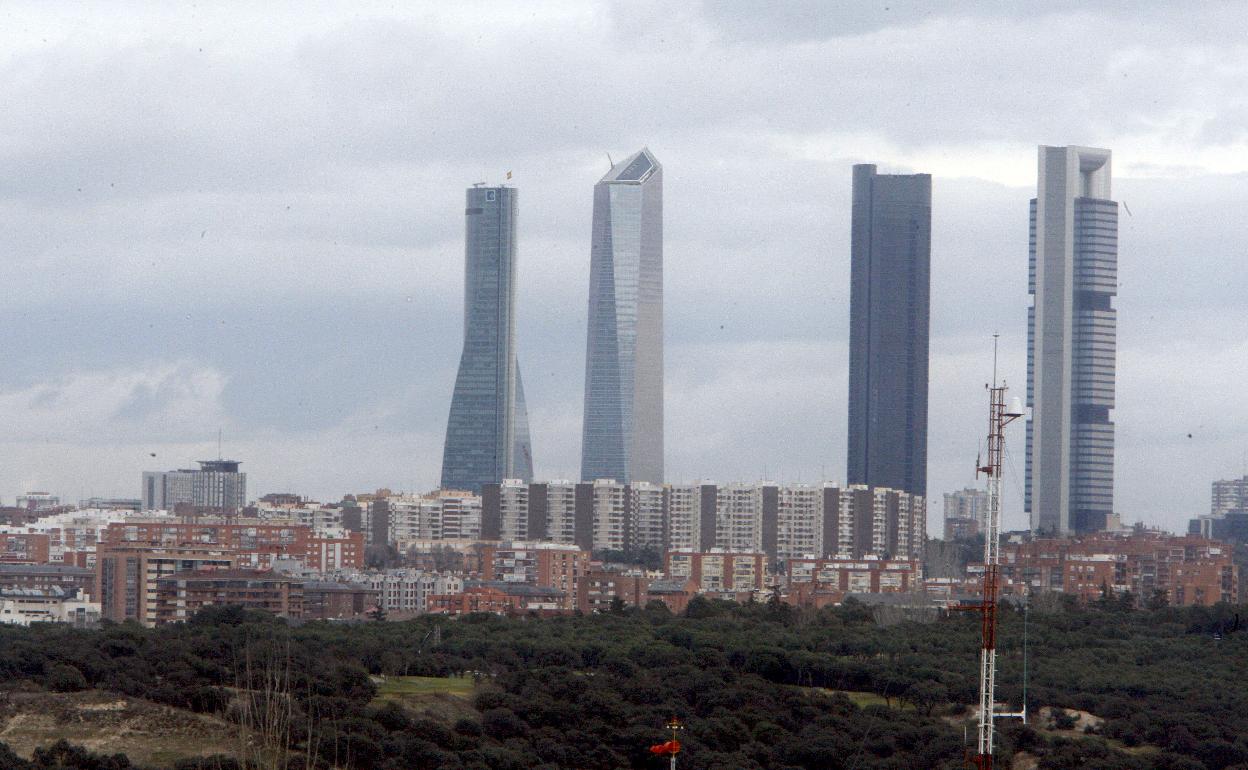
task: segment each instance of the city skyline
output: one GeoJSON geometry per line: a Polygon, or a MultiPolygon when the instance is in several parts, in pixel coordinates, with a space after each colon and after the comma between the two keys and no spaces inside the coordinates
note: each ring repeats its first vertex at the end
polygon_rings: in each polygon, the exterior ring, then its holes
{"type": "MultiPolygon", "coordinates": [[[[245,458],[255,492],[294,488],[316,498],[380,486],[435,487],[461,332],[462,233],[459,190],[472,181],[500,182],[508,169],[525,192],[518,328],[539,477],[576,477],[579,467],[591,202],[585,192],[613,154],[649,144],[665,162],[667,478],[836,478],[845,466],[849,172],[854,162],[877,162],[882,172],[931,172],[934,196],[928,494],[969,484],[983,423],[982,385],[991,377],[991,332],[1002,332],[1001,373],[1020,397],[1025,387],[1026,203],[1034,195],[1036,143],[1113,147],[1122,251],[1118,370],[1116,507],[1127,517],[1175,527],[1208,505],[1208,479],[1237,472],[1248,435],[1248,416],[1224,397],[1246,373],[1241,279],[1225,267],[1243,241],[1224,215],[1248,203],[1239,75],[1199,64],[1230,53],[1240,5],[1188,14],[1163,7],[895,10],[838,22],[715,7],[624,11],[605,6],[498,17],[484,36],[470,11],[377,11],[371,20],[272,12],[273,29],[204,13],[193,23],[151,5],[124,21],[98,13],[81,29],[29,6],[16,7],[20,23],[2,25],[5,102],[28,106],[0,117],[3,135],[21,137],[1,154],[4,210],[13,226],[0,236],[11,299],[0,322],[7,359],[0,394],[6,430],[0,490],[50,489],[68,499],[131,494],[139,471],[215,454],[216,429],[224,428],[230,455],[245,458]],[[899,77],[880,78],[895,50],[920,51],[899,77]],[[1054,37],[1070,42],[1075,58],[1038,43],[1054,37]]],[[[1006,465],[1006,526],[1022,527],[1023,426],[1008,439],[1015,466],[1006,465]]]]}
{"type": "Polygon", "coordinates": [[[634,481],[664,482],[663,240],[662,166],[646,147],[612,166],[594,188],[581,471],[581,480],[611,478],[626,483],[634,481]]]}

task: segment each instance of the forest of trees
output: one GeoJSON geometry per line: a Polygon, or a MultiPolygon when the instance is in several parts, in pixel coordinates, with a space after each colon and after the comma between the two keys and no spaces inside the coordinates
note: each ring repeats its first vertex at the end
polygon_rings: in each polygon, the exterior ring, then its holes
{"type": "MultiPolygon", "coordinates": [[[[268,616],[232,608],[210,608],[189,623],[150,630],[126,623],[91,631],[54,626],[0,627],[0,690],[35,686],[61,692],[97,688],[231,719],[248,738],[240,757],[180,762],[177,770],[230,770],[239,766],[379,770],[425,768],[529,769],[663,767],[647,747],[667,739],[661,725],[672,714],[686,721],[680,767],[690,770],[770,768],[962,768],[965,748],[961,723],[975,697],[979,619],[968,612],[925,624],[877,625],[866,607],[853,603],[813,612],[773,602],[742,605],[696,599],[684,616],[672,616],[662,604],[581,618],[424,617],[410,622],[289,625],[268,616]],[[415,715],[396,703],[378,701],[372,675],[470,676],[481,681],[472,697],[475,717],[441,720],[415,715]],[[840,691],[877,693],[888,704],[859,707],[840,691]]],[[[1234,632],[1237,607],[1128,610],[1122,602],[1107,601],[1086,607],[1061,602],[1027,616],[1029,712],[1048,706],[1084,710],[1106,719],[1099,735],[1061,734],[1004,720],[1000,730],[1001,758],[1023,749],[1040,758],[1040,768],[1248,769],[1248,697],[1237,684],[1248,649],[1248,632],[1234,632]]],[[[0,744],[0,768],[71,768],[121,770],[131,765],[124,756],[101,757],[67,744],[56,744],[25,761],[0,744]]],[[[1012,611],[1001,620],[999,696],[1014,709],[1022,705],[1024,615],[1012,611]]]]}

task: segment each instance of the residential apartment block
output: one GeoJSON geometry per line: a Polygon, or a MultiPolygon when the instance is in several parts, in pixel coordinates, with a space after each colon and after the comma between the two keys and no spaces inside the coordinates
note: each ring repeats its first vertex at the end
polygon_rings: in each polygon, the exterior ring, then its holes
{"type": "Polygon", "coordinates": [[[657,550],[709,551],[714,548],[764,553],[773,561],[800,556],[857,558],[872,555],[883,558],[921,558],[926,528],[925,498],[886,488],[790,485],[759,483],[654,485],[646,483],[626,484],[610,480],[574,484],[570,482],[526,483],[514,480],[482,488],[482,539],[550,540],[596,551],[652,547],[657,550]]]}

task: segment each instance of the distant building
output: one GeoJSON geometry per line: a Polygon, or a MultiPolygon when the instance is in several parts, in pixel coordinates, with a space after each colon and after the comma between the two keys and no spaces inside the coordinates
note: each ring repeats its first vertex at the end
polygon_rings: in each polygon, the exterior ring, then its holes
{"type": "Polygon", "coordinates": [[[118,544],[101,544],[98,551],[96,569],[97,588],[93,595],[99,599],[103,618],[117,622],[133,620],[150,627],[157,623],[157,582],[160,578],[187,571],[210,569],[233,569],[236,565],[232,550],[215,546],[168,546],[122,543],[118,544]]]}
{"type": "Polygon", "coordinates": [[[962,490],[944,494],[944,506],[943,519],[945,540],[974,537],[980,530],[980,523],[986,514],[987,508],[987,491],[968,487],[962,490]]]}
{"type": "Polygon", "coordinates": [[[714,549],[708,552],[700,552],[680,550],[670,551],[666,554],[666,575],[669,580],[691,580],[700,593],[744,594],[761,592],[764,586],[765,570],[765,555],[760,553],[733,552],[719,549],[714,549]]]}
{"type": "Polygon", "coordinates": [[[847,593],[871,594],[907,592],[921,589],[923,576],[921,563],[915,560],[849,559],[792,559],[786,565],[789,590],[800,594],[803,590],[838,593],[837,602],[847,593]]]}
{"type": "Polygon", "coordinates": [[[60,497],[46,492],[28,492],[16,497],[16,508],[39,512],[52,511],[61,507],[60,497]]]}
{"type": "Polygon", "coordinates": [[[465,491],[447,490],[436,490],[424,495],[390,495],[386,500],[388,510],[385,525],[388,534],[385,540],[405,551],[411,543],[421,541],[481,539],[482,501],[480,496],[465,491]]]}
{"type": "Polygon", "coordinates": [[[482,487],[482,540],[547,540],[595,551],[640,549],[709,551],[714,548],[765,553],[770,561],[799,556],[859,558],[870,554],[882,558],[921,558],[925,540],[926,508],[925,498],[891,489],[832,485],[780,485],[768,482],[723,484],[701,483],[657,486],[646,482],[627,484],[603,478],[590,483],[507,481],[482,487]]]}
{"type": "MultiPolygon", "coordinates": [[[[1077,596],[1083,600],[1096,600],[1107,594],[1117,596],[1129,592],[1139,601],[1148,601],[1157,593],[1163,594],[1170,605],[1183,606],[1238,602],[1238,569],[1229,546],[1195,536],[1177,536],[1143,529],[1127,534],[1094,533],[1071,538],[1038,538],[1025,542],[1004,544],[1001,549],[1001,578],[1003,593],[1024,594],[1058,592],[1077,596]]],[[[973,574],[982,573],[982,565],[971,565],[968,569],[973,574]]]]}
{"type": "Polygon", "coordinates": [[[931,176],[927,174],[901,175],[877,174],[875,165],[863,164],[853,167],[850,299],[850,350],[848,408],[848,483],[892,488],[921,496],[926,495],[931,223],[931,176]]]}
{"type": "Polygon", "coordinates": [[[48,534],[34,533],[8,533],[0,532],[0,563],[15,563],[44,564],[50,562],[50,540],[48,534]]]}
{"type": "Polygon", "coordinates": [[[45,592],[50,589],[59,589],[66,593],[74,593],[96,597],[96,571],[92,568],[40,563],[42,564],[0,564],[0,591],[19,589],[33,589],[45,592]]]}
{"type": "Polygon", "coordinates": [[[576,584],[576,608],[584,613],[605,612],[609,610],[617,599],[627,605],[643,607],[648,603],[648,593],[652,579],[642,575],[591,569],[579,577],[576,584]]]}
{"type": "Polygon", "coordinates": [[[562,597],[561,609],[575,609],[578,581],[588,570],[590,553],[575,546],[550,543],[505,542],[498,545],[487,545],[483,550],[483,579],[487,581],[500,580],[509,583],[523,583],[559,591],[562,597]]]}
{"type": "Polygon", "coordinates": [[[180,505],[220,512],[241,512],[246,505],[246,474],[239,471],[240,462],[232,460],[199,460],[199,470],[186,469],[163,472],[144,472],[142,483],[142,508],[146,511],[160,510],[173,511],[180,505]]]}
{"type": "Polygon", "coordinates": [[[1236,479],[1213,481],[1211,487],[1211,506],[1210,515],[1216,517],[1221,516],[1233,511],[1243,511],[1248,510],[1248,474],[1242,478],[1236,479]]]}
{"type": "Polygon", "coordinates": [[[233,555],[235,566],[257,569],[268,569],[275,559],[295,559],[314,570],[357,569],[364,565],[364,540],[362,535],[344,530],[316,532],[304,525],[228,517],[201,517],[191,521],[167,517],[153,517],[110,524],[104,534],[104,542],[111,546],[130,544],[158,546],[210,545],[228,549],[233,555]]]}
{"type": "Polygon", "coordinates": [[[582,482],[611,478],[623,484],[645,481],[658,486],[664,481],[663,230],[662,168],[653,154],[646,147],[613,166],[594,188],[582,449],[582,482]]]}
{"type": "Polygon", "coordinates": [[[1118,203],[1111,199],[1111,152],[1103,148],[1040,146],[1037,195],[1031,202],[1031,231],[1029,291],[1035,298],[1028,312],[1028,404],[1032,410],[1026,429],[1025,509],[1029,512],[1033,532],[1055,535],[1100,531],[1113,510],[1114,426],[1109,413],[1115,406],[1116,311],[1112,303],[1117,292],[1118,230],[1118,203]]]}
{"type": "Polygon", "coordinates": [[[206,607],[230,605],[269,612],[280,617],[303,618],[304,584],[302,580],[271,571],[242,569],[218,569],[182,571],[156,579],[155,604],[150,613],[156,625],[184,622],[206,607]]]}
{"type": "Polygon", "coordinates": [[[137,498],[114,498],[92,497],[80,501],[78,508],[83,509],[108,510],[126,510],[134,512],[142,511],[142,500],[137,498]]]}
{"type": "Polygon", "coordinates": [[[72,589],[67,590],[59,587],[35,588],[0,588],[0,624],[28,626],[33,623],[64,623],[80,627],[92,626],[100,620],[100,606],[72,589]]]}
{"type": "Polygon", "coordinates": [[[652,601],[662,602],[674,614],[684,613],[690,601],[699,593],[697,582],[690,578],[651,580],[646,591],[646,604],[652,601]]]}
{"type": "Polygon", "coordinates": [[[518,191],[512,187],[473,187],[467,190],[463,346],[449,414],[440,487],[479,493],[483,485],[513,478],[532,480],[532,460],[527,412],[516,352],[516,231],[518,191]]]}
{"type": "Polygon", "coordinates": [[[434,595],[429,598],[430,613],[461,615],[475,613],[488,613],[508,615],[533,613],[542,616],[566,614],[564,594],[556,589],[536,586],[524,583],[511,583],[504,581],[487,581],[471,580],[465,582],[463,589],[460,593],[434,595]]]}
{"type": "Polygon", "coordinates": [[[378,605],[378,593],[367,586],[356,583],[346,583],[327,581],[303,580],[303,605],[304,617],[309,620],[331,620],[358,619],[366,617],[371,609],[378,605]]]}

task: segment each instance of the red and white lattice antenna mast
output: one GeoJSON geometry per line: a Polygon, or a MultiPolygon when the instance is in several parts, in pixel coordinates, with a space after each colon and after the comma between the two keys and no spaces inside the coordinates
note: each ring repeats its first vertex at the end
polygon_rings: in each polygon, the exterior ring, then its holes
{"type": "Polygon", "coordinates": [[[997,335],[994,334],[994,353],[993,384],[988,387],[990,398],[987,462],[977,467],[977,476],[981,473],[987,476],[987,510],[984,523],[984,553],[983,600],[980,607],[982,639],[981,652],[978,731],[976,752],[971,763],[980,770],[991,770],[993,763],[994,718],[1021,716],[1025,720],[1025,703],[1020,714],[997,713],[995,708],[996,637],[999,584],[999,546],[1001,523],[1001,485],[1002,465],[1005,443],[1004,427],[1023,415],[1021,403],[1016,397],[1007,411],[1005,404],[1006,385],[996,381],[997,335]]]}

